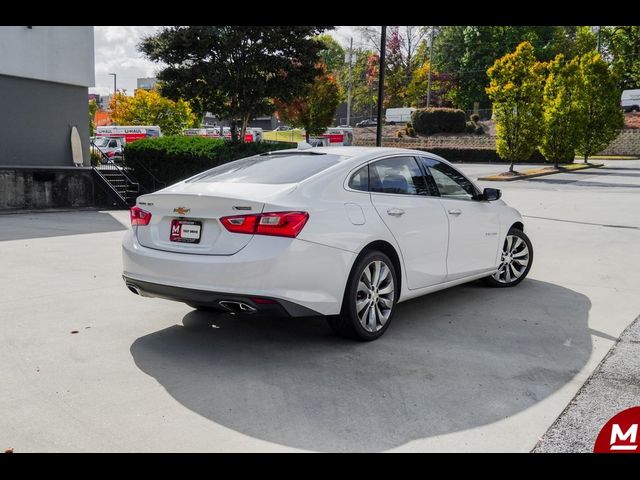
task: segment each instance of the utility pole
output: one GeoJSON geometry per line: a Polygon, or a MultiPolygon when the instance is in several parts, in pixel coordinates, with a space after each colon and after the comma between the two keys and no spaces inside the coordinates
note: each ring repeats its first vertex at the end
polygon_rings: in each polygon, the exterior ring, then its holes
{"type": "Polygon", "coordinates": [[[108,74],[113,76],[114,86],[114,95],[115,95],[117,91],[117,87],[116,78],[117,77],[116,73],[110,73],[108,74]]]}
{"type": "Polygon", "coordinates": [[[351,108],[352,94],[352,70],[353,48],[353,39],[351,36],[350,40],[350,44],[348,56],[348,87],[347,110],[347,125],[350,125],[351,108]]]}
{"type": "Polygon", "coordinates": [[[382,136],[383,118],[382,114],[384,95],[384,82],[385,66],[386,44],[386,26],[381,26],[381,33],[380,55],[379,64],[379,78],[378,93],[377,116],[377,123],[376,146],[382,146],[382,136]]]}
{"type": "Polygon", "coordinates": [[[433,63],[432,62],[433,47],[434,35],[434,28],[435,27],[431,26],[430,34],[429,55],[429,64],[428,81],[427,98],[426,107],[428,108],[430,107],[431,95],[432,73],[433,68],[432,67],[433,63]]]}

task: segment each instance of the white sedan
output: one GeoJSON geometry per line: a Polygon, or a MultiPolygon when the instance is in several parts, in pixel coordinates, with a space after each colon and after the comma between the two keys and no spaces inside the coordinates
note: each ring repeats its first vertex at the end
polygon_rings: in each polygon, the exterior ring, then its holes
{"type": "Polygon", "coordinates": [[[277,151],[238,160],[214,168],[152,194],[140,196],[131,211],[132,228],[123,239],[124,280],[131,291],[145,297],[157,297],[183,302],[200,309],[216,309],[245,314],[266,313],[297,317],[324,315],[338,335],[365,341],[379,338],[389,326],[398,302],[481,278],[493,287],[511,287],[523,281],[532,265],[533,251],[519,212],[500,201],[500,190],[486,188],[482,190],[444,159],[426,152],[392,148],[328,147],[277,151]]]}

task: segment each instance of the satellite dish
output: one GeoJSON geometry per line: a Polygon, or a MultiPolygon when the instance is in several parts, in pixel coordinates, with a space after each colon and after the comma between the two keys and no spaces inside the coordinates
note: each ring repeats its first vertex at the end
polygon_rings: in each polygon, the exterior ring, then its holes
{"type": "Polygon", "coordinates": [[[83,166],[83,156],[81,139],[78,131],[75,125],[71,130],[71,143],[72,157],[74,165],[79,167],[83,166]]]}

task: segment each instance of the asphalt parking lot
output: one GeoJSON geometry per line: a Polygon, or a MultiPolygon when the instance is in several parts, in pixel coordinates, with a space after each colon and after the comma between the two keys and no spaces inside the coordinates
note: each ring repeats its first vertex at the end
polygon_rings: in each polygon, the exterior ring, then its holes
{"type": "MultiPolygon", "coordinates": [[[[0,447],[31,451],[530,451],[569,403],[624,330],[640,314],[640,161],[609,161],[606,168],[491,185],[503,189],[503,199],[523,213],[536,256],[528,279],[514,289],[489,289],[475,282],[400,304],[392,326],[381,340],[363,345],[334,337],[322,319],[243,318],[197,312],[182,304],[131,295],[121,280],[120,241],[128,225],[127,211],[88,211],[0,215],[0,364],[0,410],[0,447]]],[[[494,165],[463,165],[459,167],[474,177],[501,170],[494,165]]]]}

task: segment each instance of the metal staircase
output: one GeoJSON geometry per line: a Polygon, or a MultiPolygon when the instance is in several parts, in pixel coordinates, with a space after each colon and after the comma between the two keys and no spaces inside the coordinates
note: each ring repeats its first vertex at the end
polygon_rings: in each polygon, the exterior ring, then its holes
{"type": "MultiPolygon", "coordinates": [[[[122,208],[128,208],[135,205],[136,199],[141,194],[153,192],[161,188],[166,187],[166,183],[155,177],[148,168],[138,162],[135,167],[135,171],[140,173],[144,179],[144,184],[137,180],[131,173],[132,169],[125,166],[121,166],[103,152],[92,142],[92,149],[100,153],[101,159],[100,165],[92,167],[97,180],[110,195],[115,204],[122,208]]],[[[123,157],[118,157],[122,161],[123,157]]]]}
{"type": "Polygon", "coordinates": [[[92,149],[100,153],[101,157],[101,164],[97,166],[93,166],[94,175],[104,188],[110,195],[115,204],[122,208],[128,208],[134,205],[137,197],[141,192],[139,183],[126,168],[117,164],[96,146],[92,143],[92,149]]]}
{"type": "Polygon", "coordinates": [[[127,208],[135,204],[135,200],[140,194],[140,185],[125,169],[113,163],[108,163],[93,168],[97,175],[110,187],[111,193],[116,195],[119,201],[120,206],[127,208]]]}

